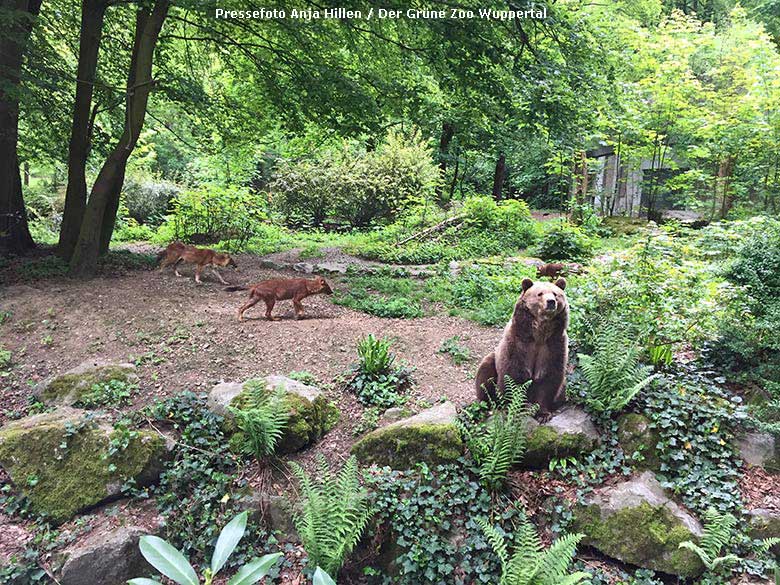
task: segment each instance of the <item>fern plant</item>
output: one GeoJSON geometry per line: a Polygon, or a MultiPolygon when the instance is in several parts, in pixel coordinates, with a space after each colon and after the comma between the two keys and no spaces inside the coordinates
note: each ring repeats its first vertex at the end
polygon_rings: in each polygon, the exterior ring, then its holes
{"type": "Polygon", "coordinates": [[[588,383],[586,402],[592,411],[607,413],[620,411],[636,396],[638,392],[656,378],[657,374],[650,375],[652,368],[639,364],[640,350],[629,337],[625,329],[613,322],[606,322],[595,337],[593,355],[578,354],[580,366],[588,383]]]}
{"type": "Polygon", "coordinates": [[[485,486],[491,489],[498,489],[503,485],[512,466],[521,460],[525,452],[527,437],[527,422],[536,410],[536,405],[527,404],[527,390],[531,381],[519,386],[512,378],[506,375],[504,399],[509,401],[505,412],[496,412],[479,432],[469,440],[469,448],[478,466],[480,478],[485,486]]]}
{"type": "Polygon", "coordinates": [[[714,508],[710,508],[704,512],[705,522],[703,534],[698,545],[691,541],[685,541],[679,544],[679,548],[685,548],[694,552],[701,560],[706,569],[711,572],[719,568],[726,568],[739,562],[740,558],[733,554],[727,554],[723,556],[719,556],[723,548],[727,546],[734,537],[734,530],[737,520],[731,513],[720,514],[714,508]]]}
{"type": "Polygon", "coordinates": [[[235,418],[236,424],[242,433],[242,438],[238,447],[241,452],[261,458],[272,455],[289,419],[289,413],[283,405],[284,390],[280,388],[273,392],[269,391],[264,382],[252,381],[245,385],[245,389],[241,396],[241,401],[238,407],[230,409],[235,418]]]}
{"type": "Polygon", "coordinates": [[[569,568],[575,554],[577,546],[584,535],[580,534],[568,534],[561,537],[545,550],[533,524],[523,514],[515,538],[514,549],[510,555],[509,546],[504,536],[484,519],[476,520],[482,529],[486,538],[498,556],[501,567],[501,574],[499,585],[572,585],[588,581],[592,575],[582,572],[569,573],[569,568]]]}
{"type": "Polygon", "coordinates": [[[301,495],[301,510],[293,516],[294,524],[309,558],[311,565],[320,567],[330,575],[336,575],[348,554],[353,550],[373,513],[369,504],[368,493],[359,485],[358,466],[355,456],[349,459],[338,474],[332,473],[324,456],[320,455],[317,460],[317,467],[313,478],[294,462],[289,463],[299,483],[301,495]]]}

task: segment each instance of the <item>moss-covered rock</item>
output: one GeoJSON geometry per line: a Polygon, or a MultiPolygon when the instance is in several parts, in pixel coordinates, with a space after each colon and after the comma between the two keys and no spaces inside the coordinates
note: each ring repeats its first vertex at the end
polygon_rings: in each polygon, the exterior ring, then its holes
{"type": "Polygon", "coordinates": [[[635,479],[597,490],[586,499],[585,503],[575,507],[573,529],[586,535],[583,543],[597,549],[606,555],[627,563],[669,574],[690,577],[700,574],[704,568],[696,555],[688,550],[679,548],[680,543],[688,540],[696,542],[702,533],[701,525],[696,519],[667,497],[661,485],[651,472],[646,472],[635,479]]]}
{"type": "Polygon", "coordinates": [[[660,470],[661,462],[657,449],[660,438],[657,432],[651,427],[649,419],[641,414],[629,413],[619,417],[617,431],[618,441],[626,456],[630,458],[635,453],[639,453],[641,457],[633,463],[635,468],[642,470],[660,470]]]}
{"type": "Polygon", "coordinates": [[[134,365],[127,363],[114,363],[101,360],[90,360],[80,364],[62,375],[56,376],[44,382],[36,388],[35,393],[39,399],[48,404],[70,406],[76,404],[83,396],[91,391],[94,385],[108,383],[115,380],[135,385],[138,381],[134,365]]]}
{"type": "Polygon", "coordinates": [[[546,468],[551,460],[572,457],[577,457],[591,452],[599,444],[600,438],[596,429],[587,413],[581,409],[573,406],[566,406],[554,415],[547,423],[540,425],[533,420],[529,421],[528,439],[525,455],[519,466],[526,469],[537,469],[546,468]]]}
{"type": "MultiPolygon", "coordinates": [[[[773,510],[756,508],[747,512],[749,521],[748,526],[748,534],[751,538],[761,540],[769,538],[780,538],[780,512],[773,510]]],[[[776,556],[780,556],[780,544],[773,546],[772,551],[776,556]]]]}
{"type": "Polygon", "coordinates": [[[129,480],[133,480],[139,485],[148,485],[158,477],[167,451],[165,440],[156,433],[119,431],[108,425],[84,418],[81,411],[64,407],[53,412],[33,416],[13,422],[0,429],[0,464],[9,475],[17,490],[27,497],[34,512],[46,515],[56,522],[66,521],[77,513],[120,494],[122,486],[129,480]]]}
{"type": "Polygon", "coordinates": [[[368,464],[386,465],[396,469],[412,469],[418,462],[437,464],[455,460],[462,454],[463,447],[459,431],[455,423],[457,413],[453,403],[445,402],[412,417],[398,421],[370,432],[353,446],[352,451],[361,463],[368,464]]]}
{"type": "Polygon", "coordinates": [[[276,454],[289,454],[300,450],[316,442],[338,422],[340,414],[336,406],[329,402],[319,389],[282,376],[269,376],[265,378],[249,380],[243,383],[223,383],[216,386],[210,391],[208,402],[212,411],[225,417],[225,430],[230,436],[231,449],[239,450],[244,441],[243,433],[236,427],[230,409],[242,409],[246,404],[247,392],[248,388],[261,386],[269,393],[281,388],[284,392],[283,407],[290,414],[283,433],[276,446],[276,454]]]}

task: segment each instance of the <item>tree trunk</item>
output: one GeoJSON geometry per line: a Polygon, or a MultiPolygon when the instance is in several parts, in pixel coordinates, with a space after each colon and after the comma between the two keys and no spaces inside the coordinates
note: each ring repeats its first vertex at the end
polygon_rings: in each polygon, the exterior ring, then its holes
{"type": "Polygon", "coordinates": [[[493,199],[500,202],[501,198],[506,171],[506,158],[505,153],[501,152],[496,162],[492,193],[493,199]]]}
{"type": "Polygon", "coordinates": [[[68,174],[65,204],[59,239],[58,255],[67,260],[72,256],[79,234],[87,201],[86,164],[90,148],[92,124],[91,107],[104,19],[107,3],[103,0],[83,0],[81,22],[79,55],[75,98],[68,158],[68,174]]]}
{"type": "Polygon", "coordinates": [[[42,0],[1,0],[0,8],[4,14],[4,30],[0,38],[0,250],[20,253],[36,247],[28,229],[26,210],[24,204],[18,156],[18,139],[19,105],[18,90],[23,57],[29,38],[33,20],[39,13],[42,0]]]}
{"type": "Polygon", "coordinates": [[[454,169],[453,176],[450,186],[448,200],[450,201],[453,199],[454,193],[457,183],[459,171],[460,158],[456,153],[455,165],[454,169]]]}
{"type": "Polygon", "coordinates": [[[25,161],[23,164],[23,184],[25,187],[29,187],[30,181],[30,167],[29,162],[25,161]]]}
{"type": "Polygon", "coordinates": [[[134,44],[128,80],[125,124],[123,134],[101,169],[94,184],[85,211],[78,239],[70,263],[70,275],[77,277],[87,277],[94,274],[101,251],[106,251],[112,234],[127,162],[142,130],[148,99],[153,83],[151,76],[154,52],[160,31],[166,17],[170,4],[169,0],[158,0],[152,9],[142,7],[137,13],[134,44]]]}
{"type": "Polygon", "coordinates": [[[449,122],[443,122],[440,140],[438,156],[439,160],[439,180],[437,183],[435,191],[436,199],[439,203],[443,203],[442,199],[444,183],[446,179],[446,173],[448,165],[448,154],[449,146],[454,135],[455,128],[453,124],[449,122]]]}
{"type": "Polygon", "coordinates": [[[720,162],[718,173],[718,177],[722,190],[722,201],[720,213],[720,219],[725,219],[733,205],[733,196],[730,187],[730,182],[734,167],[735,161],[734,156],[728,156],[720,162]]]}

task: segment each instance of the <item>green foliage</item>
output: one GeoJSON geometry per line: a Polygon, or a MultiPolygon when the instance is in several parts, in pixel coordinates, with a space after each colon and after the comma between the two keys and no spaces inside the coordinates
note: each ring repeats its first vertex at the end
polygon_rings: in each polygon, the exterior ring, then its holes
{"type": "Polygon", "coordinates": [[[588,579],[591,574],[582,572],[569,573],[570,567],[578,544],[585,536],[581,534],[568,534],[561,537],[545,550],[533,524],[522,514],[520,518],[520,524],[515,535],[515,545],[510,557],[509,546],[503,533],[481,518],[476,519],[499,559],[501,564],[500,585],[574,585],[588,579]]]}
{"type": "Polygon", "coordinates": [[[357,460],[351,456],[338,474],[332,473],[324,457],[320,455],[317,461],[317,468],[313,478],[294,462],[289,464],[299,483],[301,495],[301,510],[294,515],[294,523],[308,557],[310,565],[322,567],[328,574],[336,574],[346,558],[354,548],[373,514],[366,491],[360,485],[357,460]]]}
{"type": "Polygon", "coordinates": [[[586,403],[592,411],[600,413],[617,413],[627,406],[641,390],[657,376],[649,374],[653,368],[640,365],[638,346],[633,343],[626,329],[614,322],[608,321],[603,323],[594,340],[594,350],[592,355],[578,354],[579,364],[587,381],[586,403]]]}
{"type": "Polygon", "coordinates": [[[496,411],[485,424],[467,433],[467,445],[478,467],[478,473],[481,480],[488,488],[494,490],[503,486],[510,468],[521,460],[526,449],[528,420],[536,410],[535,405],[527,404],[527,390],[530,385],[530,381],[522,385],[516,384],[508,375],[505,379],[505,392],[503,398],[507,402],[506,412],[496,411]]]}
{"type": "Polygon", "coordinates": [[[455,365],[461,365],[471,359],[471,354],[468,348],[461,345],[460,346],[461,338],[456,335],[443,341],[437,352],[440,353],[449,355],[455,365]]]}
{"type": "Polygon", "coordinates": [[[246,384],[242,397],[242,403],[241,408],[229,408],[235,418],[236,424],[242,432],[242,442],[239,448],[244,454],[252,455],[258,458],[268,457],[275,452],[276,445],[288,423],[289,413],[283,403],[285,391],[280,388],[273,392],[269,391],[262,381],[252,380],[246,384]]]}
{"type": "Polygon", "coordinates": [[[6,350],[2,344],[0,344],[0,370],[8,369],[12,362],[12,353],[10,350],[6,350]]]}
{"type": "Polygon", "coordinates": [[[429,468],[423,465],[418,470],[396,471],[385,468],[373,471],[366,477],[372,492],[379,526],[386,525],[397,547],[391,550],[392,583],[396,585],[438,585],[445,583],[464,585],[475,583],[495,583],[500,570],[497,559],[488,546],[481,530],[475,522],[476,518],[492,518],[506,531],[511,531],[519,512],[513,500],[500,494],[492,494],[483,487],[471,462],[460,460],[456,463],[429,468]]]}
{"type": "Polygon", "coordinates": [[[348,389],[356,394],[361,403],[367,406],[376,406],[385,408],[404,403],[404,398],[401,393],[411,384],[411,371],[407,366],[395,366],[395,355],[389,350],[393,342],[386,338],[377,338],[371,333],[359,340],[357,348],[359,361],[352,369],[352,376],[347,384],[348,389]]]}
{"type": "Polygon", "coordinates": [[[410,205],[427,199],[432,195],[437,176],[427,145],[417,137],[408,138],[399,133],[390,133],[377,150],[367,151],[356,146],[323,152],[311,159],[281,160],[277,166],[271,186],[274,207],[281,215],[287,225],[298,227],[320,227],[324,225],[366,227],[374,222],[392,220],[410,205]]]}
{"type": "Polygon", "coordinates": [[[729,547],[733,541],[737,520],[731,513],[719,513],[712,508],[708,508],[704,513],[705,523],[703,535],[697,544],[691,541],[687,541],[680,543],[679,547],[691,550],[699,557],[706,568],[711,573],[720,568],[723,571],[740,560],[735,554],[720,556],[723,549],[729,547]]]}
{"type": "Polygon", "coordinates": [[[313,585],[336,585],[335,581],[324,571],[319,567],[317,567],[313,575],[312,579],[313,585]]]}
{"type": "Polygon", "coordinates": [[[294,380],[298,381],[304,384],[312,386],[316,386],[318,383],[317,379],[314,374],[307,371],[293,371],[288,374],[287,377],[294,380]]]}
{"type": "Polygon", "coordinates": [[[586,260],[592,255],[593,243],[588,235],[579,227],[570,224],[564,221],[554,223],[547,229],[538,246],[538,254],[544,261],[565,260],[579,261],[586,260]]]}
{"type": "Polygon", "coordinates": [[[93,384],[88,391],[82,394],[75,406],[82,408],[91,409],[103,406],[108,406],[115,407],[129,404],[133,395],[137,392],[138,388],[137,384],[127,382],[126,380],[113,379],[103,382],[93,384]]]}
{"type": "MultiPolygon", "coordinates": [[[[139,547],[144,558],[162,574],[180,585],[198,585],[200,581],[194,569],[185,556],[169,543],[159,537],[146,535],[140,538],[139,547]]],[[[211,585],[215,576],[223,567],[245,533],[248,513],[244,511],[233,518],[222,530],[217,539],[209,568],[204,571],[204,585],[211,585]]],[[[282,553],[274,553],[251,561],[239,569],[237,573],[228,581],[226,585],[253,585],[267,575],[270,568],[275,564],[282,553]]],[[[159,585],[159,581],[143,578],[129,580],[129,585],[159,585]]]]}
{"type": "Polygon", "coordinates": [[[148,179],[131,179],[126,181],[123,187],[123,196],[129,217],[141,224],[149,224],[154,225],[160,223],[167,212],[170,202],[182,191],[178,185],[169,181],[148,179]]]}
{"type": "Polygon", "coordinates": [[[208,185],[198,188],[185,190],[177,194],[171,203],[172,214],[161,228],[170,239],[196,243],[212,243],[224,241],[229,249],[240,249],[246,245],[251,238],[262,233],[262,222],[266,219],[265,204],[261,197],[244,189],[208,185]]]}
{"type": "Polygon", "coordinates": [[[527,277],[535,277],[532,268],[524,265],[516,264],[508,268],[501,266],[486,264],[476,264],[465,268],[456,276],[450,287],[449,303],[459,309],[465,310],[467,316],[484,325],[494,325],[505,324],[512,314],[516,302],[522,288],[522,280],[527,277]]]}
{"type": "Polygon", "coordinates": [[[422,317],[424,313],[421,306],[421,299],[423,294],[418,283],[399,275],[378,274],[374,275],[353,277],[348,279],[349,287],[342,291],[337,291],[333,298],[334,303],[346,306],[359,311],[385,318],[413,318],[422,317]]]}

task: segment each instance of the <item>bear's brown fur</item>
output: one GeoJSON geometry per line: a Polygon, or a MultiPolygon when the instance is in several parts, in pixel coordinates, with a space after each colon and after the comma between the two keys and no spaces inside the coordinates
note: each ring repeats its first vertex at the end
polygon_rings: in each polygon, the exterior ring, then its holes
{"type": "Polygon", "coordinates": [[[503,393],[507,374],[519,385],[532,380],[528,393],[528,401],[540,405],[540,414],[547,415],[565,402],[565,372],[568,356],[568,339],[566,331],[569,317],[568,303],[564,291],[567,282],[561,277],[555,283],[535,282],[527,278],[522,281],[522,292],[515,306],[513,316],[507,324],[496,350],[483,359],[476,376],[477,395],[480,401],[503,393]]]}

